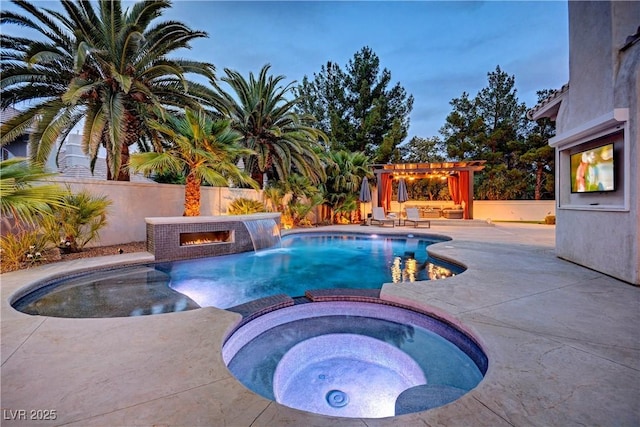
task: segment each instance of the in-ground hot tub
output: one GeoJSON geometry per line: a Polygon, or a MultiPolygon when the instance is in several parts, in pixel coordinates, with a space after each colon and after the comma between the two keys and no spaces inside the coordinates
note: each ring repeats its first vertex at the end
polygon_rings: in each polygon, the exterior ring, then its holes
{"type": "Polygon", "coordinates": [[[289,407],[326,415],[360,418],[380,418],[427,410],[454,401],[478,385],[487,370],[488,360],[477,341],[450,323],[422,313],[385,303],[331,301],[298,304],[270,312],[244,324],[229,336],[223,347],[223,358],[230,370],[246,387],[263,396],[289,407]]]}

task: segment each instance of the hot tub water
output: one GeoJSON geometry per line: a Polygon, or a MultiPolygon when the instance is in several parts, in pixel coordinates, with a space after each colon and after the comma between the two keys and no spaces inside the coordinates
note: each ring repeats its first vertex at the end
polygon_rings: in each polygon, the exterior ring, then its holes
{"type": "Polygon", "coordinates": [[[230,370],[245,386],[267,398],[293,408],[326,415],[350,417],[378,418],[425,410],[452,402],[478,385],[487,369],[487,358],[474,340],[454,327],[434,318],[409,310],[382,304],[343,302],[321,302],[295,305],[269,313],[242,326],[229,337],[223,348],[223,357],[230,370]]]}

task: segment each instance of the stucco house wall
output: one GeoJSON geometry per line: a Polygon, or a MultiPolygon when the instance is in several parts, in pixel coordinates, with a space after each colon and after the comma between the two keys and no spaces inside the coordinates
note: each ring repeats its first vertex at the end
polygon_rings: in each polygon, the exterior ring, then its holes
{"type": "Polygon", "coordinates": [[[531,118],[549,117],[556,120],[557,134],[549,143],[556,148],[556,253],[560,257],[640,286],[640,243],[639,230],[640,218],[638,153],[638,100],[640,96],[640,44],[638,40],[640,28],[640,2],[607,1],[593,2],[569,1],[569,7],[570,81],[553,99],[536,107],[530,114],[531,118]],[[584,194],[571,192],[570,155],[605,142],[614,142],[615,175],[616,191],[584,194]]]}

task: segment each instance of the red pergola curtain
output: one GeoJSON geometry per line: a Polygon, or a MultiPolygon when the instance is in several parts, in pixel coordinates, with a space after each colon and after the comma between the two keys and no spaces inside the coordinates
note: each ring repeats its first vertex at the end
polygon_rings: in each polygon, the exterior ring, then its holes
{"type": "Polygon", "coordinates": [[[448,189],[453,201],[457,205],[464,205],[463,219],[469,219],[469,202],[470,176],[469,171],[460,171],[455,175],[450,175],[448,178],[448,189]]]}
{"type": "Polygon", "coordinates": [[[459,179],[458,175],[449,175],[448,178],[448,187],[449,193],[455,205],[456,204],[460,204],[460,194],[459,179]]]}
{"type": "Polygon", "coordinates": [[[378,205],[384,208],[385,212],[389,212],[390,208],[392,193],[392,180],[390,174],[384,173],[380,175],[380,190],[378,194],[378,205]]]}

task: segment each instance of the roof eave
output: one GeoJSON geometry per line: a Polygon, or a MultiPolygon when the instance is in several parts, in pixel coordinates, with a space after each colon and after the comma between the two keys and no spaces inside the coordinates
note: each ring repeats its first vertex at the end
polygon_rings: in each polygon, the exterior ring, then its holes
{"type": "Polygon", "coordinates": [[[565,84],[562,88],[558,90],[540,103],[527,112],[527,117],[531,120],[538,120],[544,118],[548,118],[553,121],[555,121],[557,117],[561,103],[568,92],[569,84],[565,84]]]}

